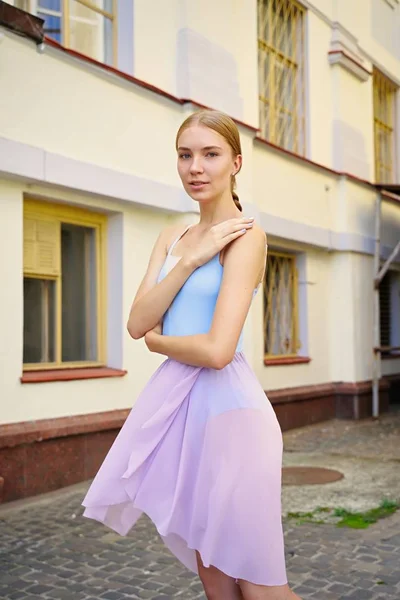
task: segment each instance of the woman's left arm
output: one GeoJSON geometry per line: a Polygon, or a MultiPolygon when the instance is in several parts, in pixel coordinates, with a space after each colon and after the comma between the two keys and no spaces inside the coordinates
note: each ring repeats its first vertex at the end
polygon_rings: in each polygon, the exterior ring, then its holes
{"type": "Polygon", "coordinates": [[[224,266],[223,277],[210,331],[206,334],[201,334],[185,336],[164,336],[154,330],[147,333],[145,337],[146,344],[151,351],[190,365],[217,369],[221,369],[232,361],[242,329],[250,307],[254,290],[259,281],[265,262],[266,239],[265,234],[261,228],[254,226],[252,230],[247,231],[245,235],[233,242],[227,249],[224,256],[224,266]]]}

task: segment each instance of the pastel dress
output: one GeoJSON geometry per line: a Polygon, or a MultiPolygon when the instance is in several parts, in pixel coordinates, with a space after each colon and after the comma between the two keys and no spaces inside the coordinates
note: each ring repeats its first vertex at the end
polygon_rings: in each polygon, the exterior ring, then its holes
{"type": "MultiPolygon", "coordinates": [[[[281,515],[281,487],[282,437],[280,427],[272,407],[242,352],[242,333],[232,362],[220,370],[193,366],[167,358],[155,372],[141,393],[92,483],[84,500],[84,516],[99,521],[122,535],[126,536],[143,512],[152,520],[167,547],[187,567],[197,573],[196,550],[200,553],[204,566],[213,565],[231,577],[262,585],[282,585],[287,583],[281,515]]],[[[223,268],[218,255],[194,271],[174,299],[163,318],[163,335],[182,336],[208,333],[210,329],[223,274],[223,268]]],[[[172,254],[173,248],[186,229],[171,246],[159,276],[160,282],[181,258],[172,254]]]]}

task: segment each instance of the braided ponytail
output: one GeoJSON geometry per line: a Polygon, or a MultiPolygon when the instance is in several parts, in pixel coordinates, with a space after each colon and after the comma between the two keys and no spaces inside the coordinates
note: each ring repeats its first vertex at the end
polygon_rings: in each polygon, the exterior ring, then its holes
{"type": "Polygon", "coordinates": [[[232,175],[231,178],[231,191],[233,200],[237,208],[242,212],[242,207],[240,203],[239,198],[236,192],[234,191],[236,187],[236,179],[234,175],[232,175]]]}

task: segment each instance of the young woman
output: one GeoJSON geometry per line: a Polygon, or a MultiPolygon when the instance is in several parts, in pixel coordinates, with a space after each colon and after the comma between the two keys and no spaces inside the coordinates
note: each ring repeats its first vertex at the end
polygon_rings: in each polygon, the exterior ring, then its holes
{"type": "Polygon", "coordinates": [[[254,295],[262,281],[266,260],[266,240],[264,232],[249,218],[243,217],[235,189],[235,177],[242,165],[240,138],[235,124],[227,115],[214,111],[200,111],[187,118],[177,133],[178,171],[186,192],[200,205],[200,221],[194,225],[168,228],[160,234],[151,255],[147,271],[132,305],[127,329],[134,340],[144,336],[148,349],[167,357],[142,392],[92,484],[84,501],[84,515],[102,522],[125,536],[143,512],[151,518],[165,543],[184,565],[199,574],[208,600],[294,600],[299,598],[287,586],[281,518],[281,480],[282,436],[274,411],[242,352],[242,329],[254,295]]]}

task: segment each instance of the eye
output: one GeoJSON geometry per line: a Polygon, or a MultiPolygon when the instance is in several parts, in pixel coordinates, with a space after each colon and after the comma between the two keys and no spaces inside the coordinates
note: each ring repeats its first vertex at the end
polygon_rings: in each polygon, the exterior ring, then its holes
{"type": "Polygon", "coordinates": [[[218,155],[218,153],[211,151],[207,153],[207,156],[212,157],[217,157],[218,155]]]}
{"type": "Polygon", "coordinates": [[[179,158],[183,159],[187,159],[190,158],[190,154],[186,153],[181,153],[180,155],[179,153],[179,158]]]}

